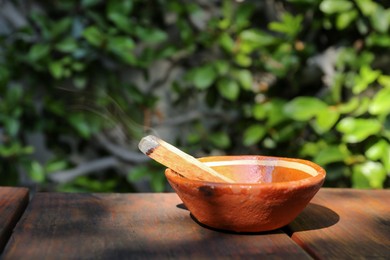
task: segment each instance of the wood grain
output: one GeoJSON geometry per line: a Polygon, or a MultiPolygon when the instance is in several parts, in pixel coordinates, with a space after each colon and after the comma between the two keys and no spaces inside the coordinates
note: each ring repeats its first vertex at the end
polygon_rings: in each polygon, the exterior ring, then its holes
{"type": "Polygon", "coordinates": [[[346,189],[321,189],[306,209],[298,216],[296,220],[289,225],[293,240],[301,246],[316,259],[390,259],[390,190],[373,190],[369,191],[346,189]]]}
{"type": "Polygon", "coordinates": [[[258,259],[262,257],[282,259],[310,259],[309,255],[296,244],[282,231],[254,234],[237,234],[213,230],[200,225],[192,219],[176,194],[172,193],[166,194],[82,194],[38,193],[33,198],[23,217],[18,224],[3,254],[3,259],[56,259],[60,258],[75,259],[186,259],[254,258],[258,259]]]}
{"type": "Polygon", "coordinates": [[[0,253],[2,252],[6,243],[11,235],[13,229],[27,205],[28,203],[28,188],[4,187],[0,187],[0,253]]]}

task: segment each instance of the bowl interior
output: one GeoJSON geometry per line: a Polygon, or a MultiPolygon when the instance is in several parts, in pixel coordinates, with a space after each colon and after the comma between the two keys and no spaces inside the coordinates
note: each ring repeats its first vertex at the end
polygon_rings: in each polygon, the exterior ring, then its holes
{"type": "Polygon", "coordinates": [[[255,156],[251,157],[246,156],[242,157],[230,156],[224,157],[210,157],[200,158],[199,160],[203,162],[220,173],[234,180],[239,183],[271,183],[296,181],[316,176],[320,174],[324,174],[322,168],[310,162],[302,160],[285,158],[255,156]]]}

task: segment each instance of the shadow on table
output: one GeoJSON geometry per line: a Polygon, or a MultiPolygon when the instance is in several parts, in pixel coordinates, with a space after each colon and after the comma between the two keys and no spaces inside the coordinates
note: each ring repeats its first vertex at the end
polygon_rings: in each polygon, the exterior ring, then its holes
{"type": "Polygon", "coordinates": [[[292,233],[296,232],[312,230],[316,230],[320,229],[327,228],[336,224],[340,220],[340,216],[332,210],[326,207],[313,203],[309,203],[307,207],[303,211],[292,223],[283,228],[285,232],[291,235],[292,233]]]}
{"type": "MultiPolygon", "coordinates": [[[[322,229],[332,226],[338,222],[340,218],[338,214],[332,210],[326,207],[313,203],[309,203],[307,207],[303,211],[293,222],[286,226],[282,228],[283,231],[290,235],[294,232],[322,229]]],[[[244,234],[223,230],[215,229],[207,226],[201,223],[191,214],[191,218],[202,227],[213,230],[225,233],[240,234],[244,234]]],[[[182,202],[181,204],[176,205],[176,207],[184,210],[188,210],[182,202]]],[[[265,232],[260,232],[258,233],[244,233],[247,234],[262,234],[265,232]]]]}
{"type": "MultiPolygon", "coordinates": [[[[286,226],[281,229],[281,230],[289,235],[295,232],[320,229],[329,227],[337,223],[340,218],[338,214],[332,210],[326,207],[313,203],[309,203],[307,207],[303,211],[293,222],[286,226]]],[[[225,230],[216,229],[208,226],[201,223],[191,214],[190,215],[191,217],[196,223],[205,228],[223,233],[236,234],[255,235],[272,233],[280,231],[280,229],[273,231],[263,232],[236,232],[225,230]]],[[[181,204],[176,205],[176,207],[184,210],[188,210],[182,202],[181,204]]]]}
{"type": "Polygon", "coordinates": [[[151,235],[153,228],[143,231],[129,232],[133,238],[129,240],[125,239],[118,245],[114,248],[107,248],[98,256],[103,259],[210,259],[214,258],[223,259],[239,259],[243,258],[256,259],[270,258],[285,259],[290,258],[301,259],[305,259],[306,253],[279,229],[273,231],[248,233],[244,232],[239,233],[211,228],[200,223],[193,217],[183,203],[176,205],[177,209],[186,211],[176,215],[181,217],[173,223],[172,218],[166,223],[160,222],[155,235],[151,235]]]}
{"type": "Polygon", "coordinates": [[[188,210],[187,207],[183,204],[185,203],[179,203],[181,204],[177,204],[176,207],[180,209],[187,210],[188,210]]]}

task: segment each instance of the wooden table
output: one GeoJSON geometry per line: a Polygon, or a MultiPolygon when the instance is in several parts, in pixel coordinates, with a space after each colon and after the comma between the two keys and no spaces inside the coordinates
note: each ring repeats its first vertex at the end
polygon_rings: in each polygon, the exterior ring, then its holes
{"type": "Polygon", "coordinates": [[[7,240],[11,234],[13,228],[22,214],[26,207],[28,202],[28,189],[24,188],[0,187],[0,253],[7,242],[7,240]]]}
{"type": "Polygon", "coordinates": [[[215,259],[238,258],[261,259],[262,257],[282,259],[390,259],[390,190],[370,191],[343,189],[321,189],[304,211],[289,225],[279,230],[252,234],[241,234],[218,231],[201,226],[192,218],[176,194],[172,193],[142,194],[88,194],[36,193],[27,205],[27,189],[1,187],[0,192],[0,236],[2,259],[181,259],[215,259]]]}

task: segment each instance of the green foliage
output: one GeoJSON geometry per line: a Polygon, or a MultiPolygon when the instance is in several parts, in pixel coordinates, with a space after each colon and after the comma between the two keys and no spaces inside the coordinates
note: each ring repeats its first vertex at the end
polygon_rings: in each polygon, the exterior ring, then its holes
{"type": "Polygon", "coordinates": [[[204,66],[195,68],[193,70],[189,71],[188,80],[188,81],[193,83],[195,87],[201,90],[205,89],[211,86],[211,85],[215,80],[217,76],[217,73],[212,65],[205,65],[204,66]]]}
{"type": "Polygon", "coordinates": [[[178,135],[173,137],[182,148],[195,155],[216,154],[258,154],[305,158],[321,164],[328,172],[326,185],[343,187],[372,188],[389,187],[390,161],[390,86],[389,54],[390,40],[390,5],[385,1],[361,0],[302,0],[276,1],[284,12],[266,15],[265,4],[260,1],[237,2],[226,0],[219,6],[211,4],[207,7],[194,2],[184,4],[177,0],[150,1],[130,0],[118,1],[84,0],[49,3],[32,2],[39,7],[25,14],[27,23],[0,35],[0,148],[1,170],[0,185],[15,185],[28,178],[27,184],[36,183],[42,189],[52,189],[64,191],[134,191],[137,183],[147,181],[153,191],[164,191],[166,186],[162,167],[136,160],[125,160],[98,137],[109,136],[111,141],[125,150],[137,151],[136,144],[147,128],[155,126],[166,119],[160,109],[161,97],[169,96],[171,111],[186,111],[197,109],[202,116],[172,129],[180,129],[178,135]],[[75,169],[87,161],[116,155],[121,161],[114,167],[77,177],[65,183],[57,182],[53,175],[75,169]],[[149,69],[159,61],[167,62],[183,73],[173,80],[170,69],[162,76],[163,81],[153,81],[156,71],[149,69]],[[44,139],[38,144],[30,139],[37,134],[44,139]],[[119,128],[126,138],[112,136],[119,128]],[[46,156],[45,161],[40,157],[43,149],[46,156]],[[268,21],[267,17],[279,17],[268,21]]]}

